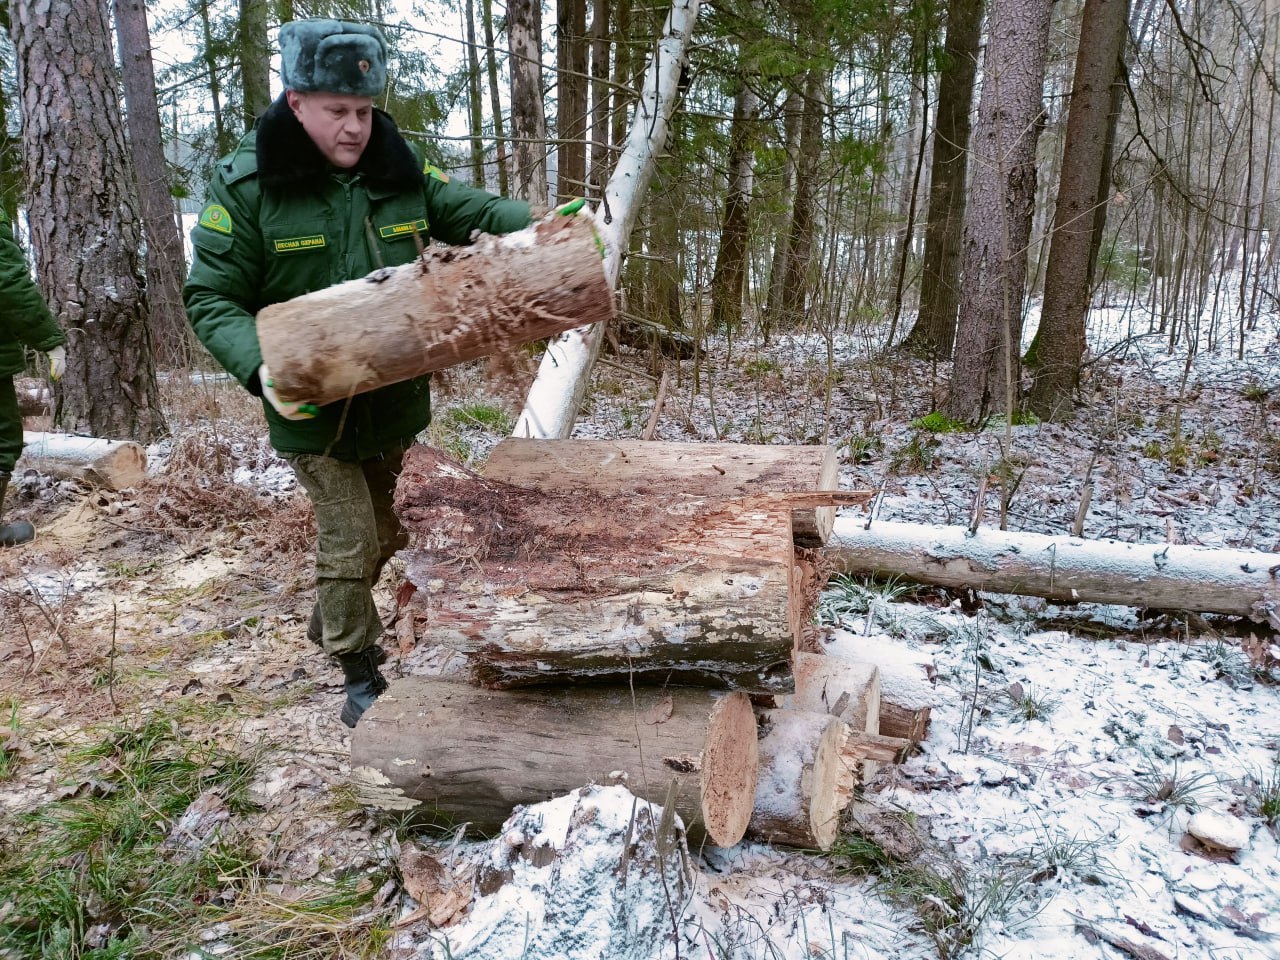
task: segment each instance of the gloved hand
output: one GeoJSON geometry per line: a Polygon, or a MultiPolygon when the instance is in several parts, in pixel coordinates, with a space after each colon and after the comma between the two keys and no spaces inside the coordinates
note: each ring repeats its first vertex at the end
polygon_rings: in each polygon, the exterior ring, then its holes
{"type": "Polygon", "coordinates": [[[602,259],[607,259],[607,250],[600,227],[593,210],[587,206],[584,198],[575,198],[556,207],[552,212],[552,216],[581,216],[585,218],[592,228],[596,244],[602,259]]]}
{"type": "Polygon", "coordinates": [[[277,412],[281,416],[289,420],[305,420],[314,418],[318,412],[318,407],[312,403],[285,401],[281,399],[274,389],[274,382],[265,363],[259,367],[259,375],[263,396],[277,412]]]}
{"type": "Polygon", "coordinates": [[[66,352],[64,346],[57,346],[50,350],[47,354],[49,362],[49,372],[50,378],[54,381],[59,381],[65,372],[66,362],[66,352]]]}

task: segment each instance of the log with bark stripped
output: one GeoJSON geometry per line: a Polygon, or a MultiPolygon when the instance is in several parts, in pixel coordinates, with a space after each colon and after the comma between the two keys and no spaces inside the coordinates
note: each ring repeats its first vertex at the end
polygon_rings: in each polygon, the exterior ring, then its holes
{"type": "Polygon", "coordinates": [[[139,443],[55,433],[23,432],[24,451],[18,462],[18,469],[28,468],[60,478],[75,479],[116,490],[132,487],[144,480],[147,473],[147,457],[144,449],[139,443]]]}
{"type": "Polygon", "coordinates": [[[829,714],[767,709],[761,713],[760,767],[755,796],[755,804],[748,831],[752,837],[768,842],[822,850],[830,849],[837,835],[840,812],[849,804],[853,793],[854,768],[841,751],[849,731],[848,726],[829,714]]]}
{"type": "Polygon", "coordinates": [[[285,400],[324,404],[469,360],[510,351],[515,347],[586,323],[605,322],[614,315],[614,294],[603,269],[596,239],[589,218],[553,216],[517,233],[499,237],[483,236],[468,247],[431,247],[416,261],[269,306],[257,314],[257,330],[264,361],[271,370],[276,392],[285,400]]]}
{"type": "Polygon", "coordinates": [[[540,802],[589,783],[624,783],[634,794],[661,804],[671,796],[692,837],[705,836],[718,846],[730,846],[741,840],[751,816],[759,763],[756,720],[746,693],[715,694],[702,688],[573,687],[556,690],[483,690],[459,681],[433,678],[406,678],[395,681],[362,718],[352,739],[352,778],[364,802],[386,809],[422,810],[487,831],[498,828],[516,805],[540,802]]]}
{"type": "MultiPolygon", "coordinates": [[[[699,444],[629,440],[543,440],[508,437],[493,449],[484,468],[486,477],[544,491],[569,492],[584,489],[604,494],[642,496],[674,502],[707,497],[741,498],[763,493],[788,493],[836,490],[838,483],[838,461],[834,447],[816,445],[699,444]]],[[[825,544],[835,520],[835,506],[806,506],[793,513],[793,534],[797,543],[810,547],[825,544]]]]}
{"type": "Polygon", "coordinates": [[[632,677],[730,685],[757,690],[789,689],[790,652],[809,619],[815,588],[792,582],[814,574],[797,569],[790,516],[795,500],[810,502],[817,494],[770,494],[736,500],[601,495],[585,489],[575,493],[529,490],[480,477],[427,447],[410,450],[397,488],[396,509],[411,537],[405,572],[417,589],[406,605],[419,620],[421,638],[466,652],[478,681],[499,687],[571,677],[632,677]]]}

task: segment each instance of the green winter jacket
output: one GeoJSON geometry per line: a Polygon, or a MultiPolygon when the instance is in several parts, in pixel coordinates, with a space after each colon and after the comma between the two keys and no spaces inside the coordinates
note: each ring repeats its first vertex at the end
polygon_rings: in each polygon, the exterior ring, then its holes
{"type": "Polygon", "coordinates": [[[45,352],[65,343],[65,336],[57,324],[32,276],[23,252],[15,241],[11,224],[4,213],[0,210],[0,376],[11,376],[21,372],[25,365],[24,347],[45,352]]]}
{"type": "MultiPolygon", "coordinates": [[[[371,139],[355,169],[341,172],[328,164],[281,97],[266,111],[256,127],[214,170],[207,203],[192,234],[194,258],[183,296],[196,335],[224,367],[255,395],[262,396],[257,370],[263,361],[253,318],[260,308],[416,258],[415,234],[452,244],[466,244],[474,230],[497,234],[518,230],[530,224],[530,206],[455,183],[428,163],[403,139],[390,116],[375,109],[371,139]]],[[[323,454],[349,461],[365,460],[412,438],[430,422],[428,378],[423,377],[374,390],[321,408],[316,419],[289,421],[263,401],[272,444],[278,452],[323,454]]]]}

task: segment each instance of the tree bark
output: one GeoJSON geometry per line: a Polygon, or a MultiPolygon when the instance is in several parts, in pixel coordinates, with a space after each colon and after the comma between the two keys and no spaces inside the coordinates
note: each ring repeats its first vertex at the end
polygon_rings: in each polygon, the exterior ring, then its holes
{"type": "Polygon", "coordinates": [[[17,4],[10,7],[24,122],[25,171],[29,188],[28,216],[38,279],[55,316],[68,335],[68,364],[60,389],[60,419],[76,433],[150,441],[165,432],[146,326],[146,307],[139,253],[142,240],[122,126],[106,6],[89,0],[57,4],[17,4]]]}
{"type": "Polygon", "coordinates": [[[971,534],[965,528],[876,521],[868,528],[860,521],[838,517],[824,556],[839,571],[852,574],[895,573],[914,581],[1000,593],[1031,595],[1066,602],[1114,603],[1146,609],[1186,610],[1248,617],[1280,628],[1280,582],[1275,575],[1276,555],[1271,553],[1165,544],[1139,544],[981,529],[971,534]]]}
{"type": "Polygon", "coordinates": [[[19,462],[23,467],[63,479],[76,479],[114,490],[122,490],[135,486],[147,478],[147,457],[144,449],[139,443],[53,433],[23,432],[24,449],[19,462]]]}
{"type": "Polygon", "coordinates": [[[950,0],[948,14],[944,59],[938,82],[938,92],[918,316],[904,346],[920,355],[946,360],[952,356],[960,292],[960,248],[967,196],[966,183],[970,116],[982,22],[983,0],[950,0]]]}
{"type": "Polygon", "coordinates": [[[551,335],[590,320],[605,321],[613,315],[613,296],[603,271],[592,227],[584,218],[552,217],[513,235],[485,237],[466,247],[432,247],[417,261],[263,308],[256,320],[264,360],[271,369],[278,393],[285,399],[322,404],[479,357],[510,351],[517,345],[551,335]]]}
{"type": "Polygon", "coordinates": [[[405,575],[418,590],[407,603],[425,624],[419,635],[466,654],[474,677],[484,684],[509,686],[576,678],[633,677],[649,681],[681,676],[697,683],[729,684],[745,689],[771,690],[789,687],[791,651],[809,622],[818,587],[811,569],[795,556],[790,519],[792,499],[806,495],[764,494],[740,500],[706,498],[675,504],[660,496],[602,496],[587,490],[556,494],[512,486],[473,474],[426,446],[408,452],[396,491],[396,511],[411,538],[405,575]]]}
{"type": "Polygon", "coordinates": [[[541,0],[511,0],[508,6],[507,28],[510,52],[511,94],[512,114],[511,120],[514,168],[513,192],[516,197],[542,206],[549,201],[545,150],[547,137],[541,70],[541,0]]]}
{"type": "MultiPolygon", "coordinates": [[[[186,269],[185,253],[170,184],[157,98],[146,11],[142,0],[114,0],[116,29],[119,46],[127,117],[130,154],[135,170],[146,245],[148,324],[152,346],[159,359],[170,366],[189,364],[189,329],[182,301],[182,290],[186,269]]],[[[262,26],[265,42],[265,21],[262,26]]]]}
{"type": "MultiPolygon", "coordinates": [[[[628,440],[579,440],[547,441],[508,437],[491,450],[484,472],[488,478],[541,491],[568,493],[583,490],[619,496],[642,496],[673,505],[701,498],[746,498],[757,494],[832,491],[837,488],[839,464],[835,448],[817,445],[692,444],[628,440]]],[[[810,547],[825,544],[835,520],[835,508],[807,505],[793,510],[792,527],[795,543],[810,547]]]]}
{"type": "MultiPolygon", "coordinates": [[[[788,211],[793,207],[796,173],[800,151],[799,139],[803,114],[803,98],[799,90],[788,89],[783,108],[783,148],[785,152],[780,179],[780,196],[777,202],[785,205],[788,211]]],[[[769,280],[764,317],[760,332],[764,342],[768,343],[773,323],[782,311],[784,282],[787,274],[790,239],[790,217],[776,234],[770,264],[769,280]]]]}
{"type": "Polygon", "coordinates": [[[1027,360],[1036,369],[1028,403],[1041,420],[1069,419],[1086,347],[1085,327],[1090,295],[1089,271],[1098,211],[1105,211],[1105,198],[1100,196],[1110,123],[1113,83],[1128,25],[1128,3],[1123,0],[1086,0],[1074,75],[1040,323],[1027,360]]]}
{"type": "MultiPolygon", "coordinates": [[[[666,143],[670,120],[681,93],[679,83],[699,11],[699,0],[674,0],[646,74],[623,151],[606,188],[597,222],[607,250],[605,270],[612,287],[617,288],[625,248],[653,173],[656,155],[666,143]]],[[[590,371],[603,341],[604,326],[579,327],[550,341],[513,433],[517,436],[548,438],[568,438],[586,392],[590,371]]]]}
{"type": "Polygon", "coordinates": [[[760,717],[759,769],[752,815],[747,833],[756,840],[824,851],[831,848],[839,832],[839,815],[853,797],[853,769],[845,760],[841,749],[849,727],[831,715],[783,710],[765,710],[760,717]]]}
{"type": "Polygon", "coordinates": [[[586,194],[587,74],[586,0],[556,0],[557,16],[557,113],[556,130],[558,142],[557,183],[557,199],[561,202],[586,194]]]}
{"type": "Polygon", "coordinates": [[[589,783],[624,783],[635,795],[664,804],[674,783],[675,806],[692,838],[705,835],[718,846],[731,846],[741,840],[751,816],[759,766],[756,721],[747,695],[740,692],[718,695],[700,688],[580,687],[533,691],[488,691],[450,680],[416,677],[396,680],[361,719],[352,738],[352,777],[363,802],[385,809],[404,810],[418,808],[489,831],[501,825],[515,806],[540,802],[589,783]]]}
{"type": "Polygon", "coordinates": [[[1042,117],[1042,92],[1049,34],[1051,0],[992,0],[977,126],[972,140],[976,167],[967,207],[963,239],[963,282],[953,373],[944,413],[955,420],[974,424],[995,411],[1016,412],[1020,391],[1021,322],[1029,238],[1036,186],[1035,149],[1042,117]]]}
{"type": "Polygon", "coordinates": [[[727,159],[728,181],[721,224],[720,238],[711,286],[710,326],[713,331],[722,331],[732,337],[741,325],[749,238],[749,218],[754,174],[754,140],[753,131],[760,100],[750,86],[746,76],[739,72],[727,159]]]}

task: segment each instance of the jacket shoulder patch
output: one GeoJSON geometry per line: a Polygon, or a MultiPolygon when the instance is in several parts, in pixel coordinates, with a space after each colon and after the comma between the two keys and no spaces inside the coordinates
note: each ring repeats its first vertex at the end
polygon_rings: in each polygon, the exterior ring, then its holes
{"type": "Polygon", "coordinates": [[[233,231],[232,219],[225,207],[219,204],[213,203],[207,205],[202,212],[198,221],[198,225],[207,229],[230,236],[233,231]]]}
{"type": "Polygon", "coordinates": [[[450,177],[438,167],[430,162],[425,162],[423,170],[424,174],[446,184],[450,182],[450,177]]]}

